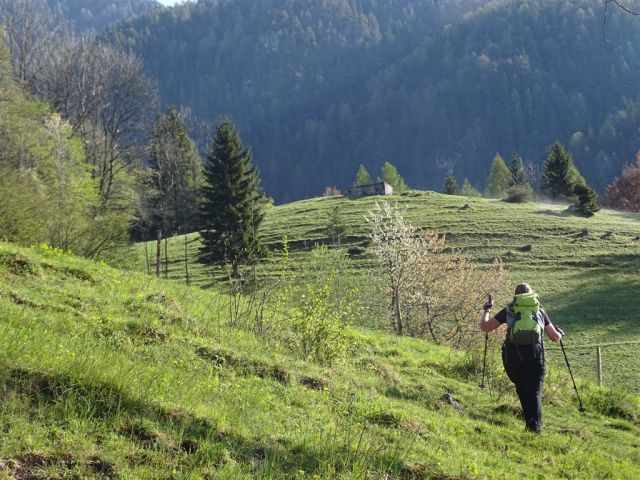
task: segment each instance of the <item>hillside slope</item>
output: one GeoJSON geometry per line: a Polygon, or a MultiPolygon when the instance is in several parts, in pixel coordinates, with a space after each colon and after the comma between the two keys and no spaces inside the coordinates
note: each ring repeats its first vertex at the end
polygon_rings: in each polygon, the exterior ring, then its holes
{"type": "Polygon", "coordinates": [[[512,392],[493,389],[481,392],[464,356],[424,342],[356,329],[350,330],[350,353],[343,361],[327,368],[301,360],[287,348],[226,324],[224,296],[102,266],[43,247],[30,251],[0,243],[0,475],[4,478],[64,478],[83,476],[94,478],[435,478],[501,478],[525,476],[540,478],[636,478],[640,472],[640,407],[637,400],[612,391],[583,386],[588,413],[579,417],[562,369],[552,364],[546,387],[546,432],[541,437],[523,432],[512,392]]]}
{"type": "MultiPolygon", "coordinates": [[[[386,198],[372,197],[352,200],[344,197],[316,198],[279,206],[269,210],[262,228],[262,234],[270,253],[263,268],[267,273],[278,271],[283,238],[287,237],[292,256],[301,268],[308,264],[313,245],[330,242],[327,232],[330,217],[336,211],[339,223],[346,229],[340,243],[348,253],[352,281],[366,289],[372,283],[368,272],[373,260],[366,250],[367,245],[364,215],[380,201],[396,202],[404,210],[408,221],[419,228],[434,229],[446,235],[452,246],[462,247],[480,266],[501,257],[514,281],[527,281],[538,291],[554,322],[570,332],[570,345],[586,347],[576,352],[575,366],[582,377],[594,378],[595,346],[633,342],[625,345],[617,345],[605,350],[605,377],[608,382],[621,383],[640,393],[640,358],[637,354],[640,340],[640,313],[633,307],[640,283],[637,273],[640,268],[640,219],[638,215],[604,211],[589,219],[564,214],[565,206],[533,203],[511,204],[495,200],[443,195],[432,192],[413,192],[405,195],[386,198]]],[[[184,281],[184,237],[176,237],[168,240],[168,275],[170,279],[184,281]]],[[[195,262],[199,245],[197,235],[188,235],[190,281],[203,287],[211,282],[212,274],[195,262]]],[[[138,270],[147,271],[144,248],[140,245],[138,270]]],[[[155,242],[146,245],[150,263],[155,265],[155,242]]],[[[503,299],[511,292],[494,292],[503,299]]],[[[380,319],[373,319],[374,324],[381,325],[380,319]]]]}

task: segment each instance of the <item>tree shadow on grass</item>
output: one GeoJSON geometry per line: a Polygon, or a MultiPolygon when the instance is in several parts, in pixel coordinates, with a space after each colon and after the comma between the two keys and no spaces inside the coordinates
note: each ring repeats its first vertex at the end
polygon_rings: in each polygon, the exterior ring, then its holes
{"type": "MultiPolygon", "coordinates": [[[[342,443],[337,435],[309,442],[300,441],[296,443],[285,437],[252,438],[220,428],[214,420],[196,416],[183,410],[167,408],[132,397],[117,386],[106,382],[86,382],[61,374],[13,368],[5,369],[0,379],[0,406],[3,398],[9,395],[18,395],[28,401],[31,408],[64,405],[82,417],[90,418],[104,424],[104,428],[135,442],[145,449],[160,451],[164,454],[183,457],[179,460],[192,468],[211,467],[212,461],[210,455],[199,455],[200,450],[216,448],[255,474],[266,472],[287,478],[293,478],[298,470],[309,472],[331,470],[337,472],[348,472],[362,455],[366,455],[368,469],[398,474],[400,479],[404,477],[404,465],[399,455],[389,447],[372,446],[365,450],[359,443],[355,448],[349,439],[342,443]]],[[[347,434],[346,439],[358,438],[347,434]]],[[[21,455],[31,452],[16,452],[21,455]]]]}

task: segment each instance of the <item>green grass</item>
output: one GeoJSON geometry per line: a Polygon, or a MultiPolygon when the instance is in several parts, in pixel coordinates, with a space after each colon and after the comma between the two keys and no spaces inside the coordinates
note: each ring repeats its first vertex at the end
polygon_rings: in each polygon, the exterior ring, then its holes
{"type": "MultiPolygon", "coordinates": [[[[603,210],[590,219],[562,214],[566,206],[542,204],[510,204],[496,200],[443,195],[431,192],[411,192],[391,199],[405,209],[408,221],[418,227],[446,233],[451,244],[463,248],[480,264],[486,264],[499,256],[511,271],[514,281],[528,281],[539,294],[553,321],[570,333],[565,342],[578,373],[587,378],[595,378],[595,346],[624,342],[640,342],[640,310],[635,307],[637,293],[640,288],[640,215],[603,210]],[[584,345],[594,345],[592,349],[578,348],[584,345]]],[[[368,273],[373,263],[366,251],[366,231],[363,216],[385,197],[370,197],[352,200],[344,197],[310,199],[276,207],[268,211],[261,233],[271,253],[261,268],[266,275],[277,271],[283,236],[288,238],[294,262],[303,271],[309,260],[308,252],[315,244],[327,242],[326,228],[330,212],[337,207],[346,231],[342,244],[350,252],[353,281],[365,286],[370,283],[368,273]]],[[[604,380],[615,385],[623,384],[640,393],[640,343],[624,346],[614,345],[604,349],[604,380]]],[[[208,287],[221,273],[213,274],[195,261],[199,240],[196,234],[188,236],[192,284],[208,287]]],[[[184,280],[184,237],[168,240],[169,253],[168,274],[170,279],[184,280]]],[[[140,245],[138,270],[146,271],[144,248],[140,245]]],[[[560,360],[559,351],[550,349],[549,355],[560,360]]],[[[503,299],[511,292],[495,292],[503,299]]],[[[155,245],[149,243],[148,250],[155,252],[155,245]]]]}
{"type": "Polygon", "coordinates": [[[539,437],[524,431],[512,389],[498,388],[503,381],[496,358],[490,358],[491,389],[479,389],[479,374],[462,354],[415,339],[399,338],[377,330],[349,329],[349,352],[343,361],[327,367],[304,361],[287,346],[229,326],[225,312],[226,297],[215,289],[203,290],[111,268],[49,250],[27,250],[0,243],[0,478],[274,478],[410,479],[415,478],[637,478],[640,473],[640,405],[637,397],[580,383],[588,413],[580,416],[563,366],[551,363],[545,390],[545,433],[539,437]]]}

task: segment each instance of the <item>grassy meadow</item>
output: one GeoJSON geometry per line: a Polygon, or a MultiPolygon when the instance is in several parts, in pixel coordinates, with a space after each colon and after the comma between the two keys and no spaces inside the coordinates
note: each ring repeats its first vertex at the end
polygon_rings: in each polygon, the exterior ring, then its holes
{"type": "MultiPolygon", "coordinates": [[[[563,327],[569,335],[565,341],[574,369],[580,377],[595,379],[595,345],[603,345],[603,373],[605,384],[621,385],[640,393],[640,342],[640,321],[640,310],[635,307],[637,293],[640,289],[640,215],[607,211],[598,212],[592,219],[563,214],[566,206],[535,203],[509,204],[501,201],[444,195],[432,192],[411,192],[389,198],[405,210],[405,218],[415,226],[445,233],[451,245],[462,248],[481,265],[500,257],[510,270],[513,281],[528,281],[539,294],[554,323],[563,327]]],[[[263,224],[262,234],[270,253],[262,269],[267,275],[278,271],[283,238],[287,237],[293,263],[303,271],[309,260],[309,252],[314,245],[329,242],[327,231],[331,215],[337,209],[338,222],[345,228],[341,243],[350,256],[350,280],[366,288],[370,281],[371,258],[366,251],[366,229],[363,216],[385,197],[369,197],[357,199],[329,197],[304,200],[270,209],[263,224]]],[[[193,284],[207,287],[224,276],[219,272],[212,273],[195,262],[199,241],[196,233],[187,237],[190,277],[193,284]]],[[[168,240],[168,279],[184,281],[185,237],[176,237],[168,240]]],[[[557,347],[549,346],[547,355],[561,368],[563,359],[557,347]]],[[[138,246],[138,269],[146,272],[145,245],[138,246]]],[[[155,262],[155,241],[146,245],[153,274],[155,262]]],[[[504,303],[512,292],[494,292],[504,303]]],[[[379,325],[379,319],[368,318],[370,323],[379,325]]]]}
{"type": "MultiPolygon", "coordinates": [[[[201,289],[116,269],[46,248],[23,249],[0,243],[0,478],[245,479],[409,479],[596,478],[635,479],[640,473],[640,404],[638,398],[616,390],[579,383],[588,413],[580,416],[565,370],[551,367],[546,384],[544,413],[545,431],[541,436],[525,432],[513,390],[504,384],[495,358],[490,364],[492,382],[486,390],[479,389],[479,373],[464,354],[422,341],[357,327],[348,328],[348,353],[328,367],[306,360],[284,343],[229,325],[225,307],[229,299],[215,288],[201,289]]],[[[267,222],[289,224],[293,241],[317,227],[301,225],[306,217],[295,210],[342,203],[354,218],[373,204],[371,199],[355,202],[329,198],[274,209],[267,222]]],[[[589,227],[596,233],[619,221],[620,231],[633,232],[633,223],[625,217],[610,216],[589,227]]],[[[465,200],[426,195],[412,212],[413,218],[436,221],[420,211],[432,197],[443,205],[465,200]]],[[[492,209],[508,207],[480,201],[471,205],[489,221],[492,209]]],[[[514,239],[510,251],[531,235],[531,230],[514,239]]],[[[607,271],[606,267],[582,267],[581,273],[607,271]]],[[[488,257],[492,250],[478,245],[477,256],[488,257]]],[[[580,228],[579,221],[567,218],[567,230],[580,228]]],[[[590,328],[591,323],[575,320],[571,328],[590,328]]],[[[626,245],[620,240],[615,251],[626,252],[626,245]]],[[[569,276],[553,278],[557,286],[569,276]]],[[[536,283],[545,277],[537,269],[536,283]]],[[[471,241],[460,233],[457,239],[471,241]]],[[[559,238],[548,242],[562,245],[559,238]]]]}

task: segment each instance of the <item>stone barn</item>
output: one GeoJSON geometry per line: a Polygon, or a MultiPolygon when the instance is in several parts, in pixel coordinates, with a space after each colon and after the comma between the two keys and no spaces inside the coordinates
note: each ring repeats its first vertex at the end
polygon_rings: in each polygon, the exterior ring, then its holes
{"type": "Polygon", "coordinates": [[[388,195],[393,195],[393,187],[385,182],[378,182],[372,184],[348,187],[344,192],[344,195],[349,197],[356,198],[365,196],[388,195]]]}

